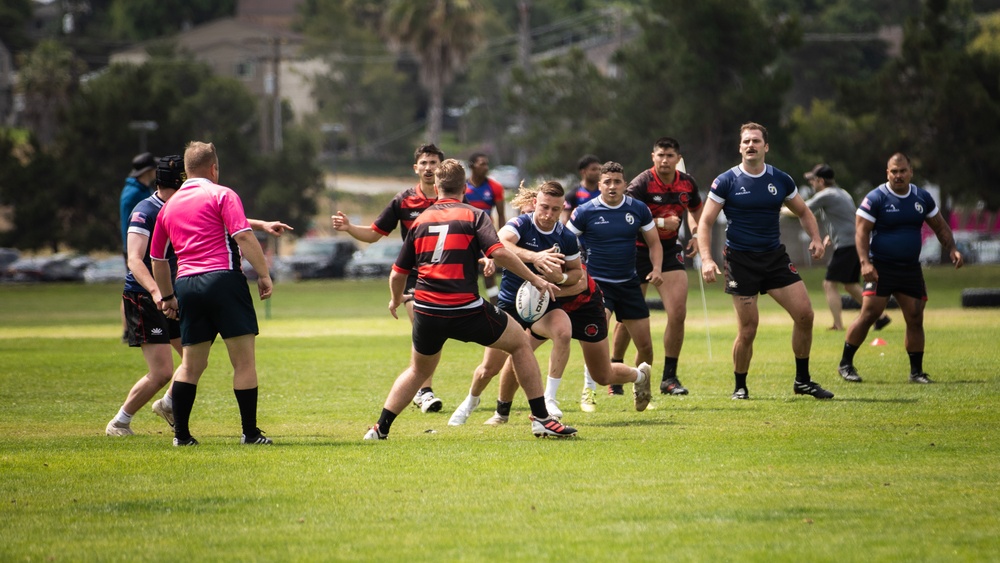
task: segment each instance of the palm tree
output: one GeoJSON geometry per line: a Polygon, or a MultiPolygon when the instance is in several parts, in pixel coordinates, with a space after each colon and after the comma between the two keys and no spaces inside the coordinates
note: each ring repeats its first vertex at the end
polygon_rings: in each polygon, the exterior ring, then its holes
{"type": "Polygon", "coordinates": [[[482,42],[481,32],[483,9],[476,0],[390,0],[389,7],[385,13],[383,21],[383,30],[391,46],[397,50],[405,46],[418,61],[420,82],[429,95],[427,141],[434,143],[439,143],[443,116],[444,90],[452,81],[456,73],[463,68],[469,57],[482,42]]]}

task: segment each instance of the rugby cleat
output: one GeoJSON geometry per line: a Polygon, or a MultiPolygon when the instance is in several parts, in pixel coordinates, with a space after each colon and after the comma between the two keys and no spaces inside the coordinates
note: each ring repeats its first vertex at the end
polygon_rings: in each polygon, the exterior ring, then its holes
{"type": "Polygon", "coordinates": [[[647,407],[651,400],[651,366],[647,363],[643,362],[637,368],[644,376],[643,383],[635,382],[633,386],[633,392],[634,404],[636,411],[643,412],[647,407]]]}
{"type": "Polygon", "coordinates": [[[838,367],[838,373],[845,381],[862,383],[862,379],[857,371],[853,365],[842,365],[838,367]]]}
{"type": "Polygon", "coordinates": [[[258,428],[256,430],[256,434],[248,438],[245,434],[241,435],[241,444],[250,445],[272,445],[273,441],[263,435],[263,431],[258,428]]]}
{"type": "Polygon", "coordinates": [[[175,437],[173,440],[173,446],[178,447],[196,446],[200,443],[193,437],[189,436],[188,438],[184,439],[180,439],[175,437]]]}
{"type": "Polygon", "coordinates": [[[438,412],[443,408],[443,403],[440,399],[436,397],[432,391],[428,391],[417,395],[414,399],[414,404],[419,407],[423,413],[438,412]]]}
{"type": "Polygon", "coordinates": [[[731,397],[732,400],[749,400],[749,396],[747,388],[743,387],[745,388],[740,388],[735,390],[731,397]]]}
{"type": "Polygon", "coordinates": [[[494,412],[493,416],[485,421],[483,425],[497,426],[505,424],[509,421],[509,415],[502,415],[496,412],[494,412]]]}
{"type": "Polygon", "coordinates": [[[928,374],[922,372],[920,373],[911,373],[909,376],[909,380],[911,383],[924,384],[929,384],[933,383],[928,374]]]}
{"type": "Polygon", "coordinates": [[[595,400],[596,392],[592,389],[585,387],[582,392],[580,404],[581,410],[584,412],[596,412],[596,402],[595,400]]]}
{"type": "Polygon", "coordinates": [[[378,424],[376,424],[368,430],[364,436],[362,440],[383,440],[387,439],[387,434],[382,434],[379,430],[378,424]]]}
{"type": "Polygon", "coordinates": [[[151,407],[153,412],[164,419],[172,429],[174,426],[174,418],[172,408],[168,407],[163,399],[159,399],[154,402],[151,407]]]}
{"type": "Polygon", "coordinates": [[[884,315],[876,320],[874,324],[874,329],[877,331],[881,330],[891,323],[891,319],[888,315],[884,315]]]}
{"type": "Polygon", "coordinates": [[[674,395],[687,395],[688,391],[680,382],[678,378],[674,377],[665,380],[660,383],[660,390],[661,394],[674,395]]]}
{"type": "Polygon", "coordinates": [[[832,399],[834,394],[824,389],[818,384],[812,381],[806,382],[800,382],[796,381],[793,386],[794,393],[798,395],[810,395],[817,399],[832,399]]]}
{"type": "Polygon", "coordinates": [[[545,419],[535,419],[532,415],[531,419],[532,423],[532,432],[537,437],[550,437],[563,438],[575,436],[577,432],[576,428],[569,427],[564,425],[558,420],[551,416],[545,419]]]}
{"type": "Polygon", "coordinates": [[[130,436],[135,434],[128,423],[120,423],[113,419],[106,425],[106,436],[130,436]]]}

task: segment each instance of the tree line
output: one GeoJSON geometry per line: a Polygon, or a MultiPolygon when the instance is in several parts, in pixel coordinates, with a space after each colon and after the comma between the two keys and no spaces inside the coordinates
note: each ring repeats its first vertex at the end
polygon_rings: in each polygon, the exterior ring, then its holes
{"type": "MultiPolygon", "coordinates": [[[[307,0],[302,3],[299,29],[306,39],[304,55],[322,57],[332,70],[315,81],[314,92],[321,110],[298,128],[286,117],[284,149],[263,155],[254,144],[260,124],[255,101],[237,82],[212,76],[208,69],[181,54],[163,51],[142,67],[110,67],[86,76],[72,41],[42,43],[22,59],[20,68],[26,103],[38,110],[30,137],[11,131],[0,133],[0,204],[13,210],[14,230],[0,234],[0,243],[29,248],[68,246],[81,250],[116,248],[116,199],[136,145],[136,133],[125,126],[134,119],[155,119],[160,126],[148,139],[154,154],[178,153],[187,139],[215,140],[220,150],[222,181],[239,189],[250,212],[307,224],[322,186],[317,149],[324,145],[344,160],[407,164],[413,146],[426,140],[439,141],[451,157],[485,149],[495,162],[519,163],[526,177],[562,177],[572,173],[577,158],[586,152],[623,163],[630,174],[648,167],[652,141],[667,134],[680,140],[688,169],[705,188],[716,175],[737,162],[737,132],[741,123],[755,120],[770,128],[770,162],[796,176],[822,160],[835,168],[840,184],[858,194],[883,180],[887,155],[901,150],[913,156],[919,179],[939,183],[946,198],[960,204],[984,201],[992,210],[1000,206],[1000,197],[990,185],[998,175],[1000,108],[1000,21],[983,11],[1000,9],[1000,2],[957,0],[753,0],[749,2],[664,0],[512,2],[499,0],[307,0]],[[583,48],[602,41],[615,48],[610,69],[594,66],[583,48]],[[892,53],[879,33],[892,23],[903,26],[900,50],[892,53]]],[[[130,29],[128,39],[143,39],[159,31],[142,16],[169,2],[106,0],[111,14],[97,30],[130,29]]],[[[236,3],[188,5],[192,22],[226,14],[236,3]]]]}

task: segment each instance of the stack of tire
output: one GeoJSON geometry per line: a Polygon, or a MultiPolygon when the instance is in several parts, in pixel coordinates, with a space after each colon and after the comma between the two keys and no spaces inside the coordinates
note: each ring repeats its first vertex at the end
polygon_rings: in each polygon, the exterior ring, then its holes
{"type": "Polygon", "coordinates": [[[961,296],[961,303],[963,308],[985,308],[1000,307],[1000,289],[994,288],[969,288],[963,290],[961,296]]]}

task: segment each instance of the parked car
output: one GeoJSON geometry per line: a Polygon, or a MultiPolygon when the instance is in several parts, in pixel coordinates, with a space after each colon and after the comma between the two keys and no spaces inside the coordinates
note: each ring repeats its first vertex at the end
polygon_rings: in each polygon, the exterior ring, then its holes
{"type": "Polygon", "coordinates": [[[9,265],[16,261],[20,257],[20,253],[18,250],[11,248],[0,248],[0,276],[2,276],[6,271],[9,265]]]}
{"type": "MultiPolygon", "coordinates": [[[[286,280],[294,278],[292,269],[285,261],[278,257],[269,258],[269,271],[272,281],[286,280]]],[[[253,281],[257,280],[258,276],[256,271],[247,259],[243,258],[241,261],[242,270],[247,279],[253,281]]]]}
{"type": "Polygon", "coordinates": [[[58,254],[50,256],[26,258],[21,258],[12,263],[7,270],[7,280],[18,282],[59,281],[83,281],[83,270],[94,261],[86,256],[65,254],[58,254]]]}
{"type": "Polygon", "coordinates": [[[350,278],[383,278],[388,277],[393,264],[398,256],[403,244],[402,240],[385,238],[355,253],[346,267],[346,276],[350,278]]]}
{"type": "Polygon", "coordinates": [[[322,278],[339,278],[344,276],[346,266],[357,248],[353,239],[344,237],[317,237],[299,239],[296,243],[293,254],[285,258],[284,262],[288,265],[296,277],[301,279],[322,278]]]}
{"type": "Polygon", "coordinates": [[[95,261],[83,271],[83,278],[86,283],[124,282],[125,277],[128,271],[124,260],[120,255],[107,258],[95,261]]]}
{"type": "MultiPolygon", "coordinates": [[[[920,264],[927,265],[950,264],[948,257],[942,257],[942,247],[936,236],[930,236],[923,244],[919,257],[920,264]]],[[[978,263],[978,254],[973,242],[969,240],[956,237],[955,238],[956,249],[961,253],[964,264],[978,263]]]]}

